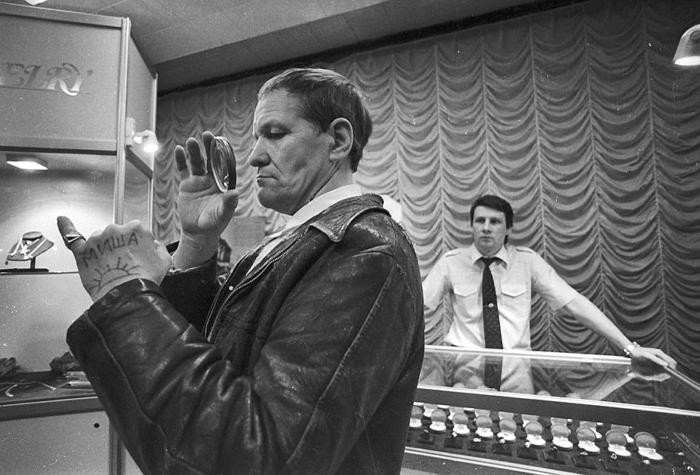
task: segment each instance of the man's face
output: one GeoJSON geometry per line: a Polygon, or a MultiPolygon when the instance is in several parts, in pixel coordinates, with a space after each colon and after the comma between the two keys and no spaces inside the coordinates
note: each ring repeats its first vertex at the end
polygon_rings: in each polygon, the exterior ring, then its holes
{"type": "Polygon", "coordinates": [[[275,90],[265,95],[257,104],[254,115],[253,129],[256,142],[248,161],[250,165],[258,168],[257,179],[259,201],[264,206],[285,214],[291,215],[321,192],[329,191],[323,189],[336,170],[329,159],[333,141],[331,134],[322,132],[313,124],[300,116],[301,105],[298,98],[284,90],[275,90]]]}
{"type": "Polygon", "coordinates": [[[477,206],[474,211],[473,216],[472,230],[475,246],[480,253],[487,257],[494,256],[504,244],[505,238],[509,235],[509,230],[506,226],[506,220],[505,213],[488,207],[481,206],[477,206]]]}

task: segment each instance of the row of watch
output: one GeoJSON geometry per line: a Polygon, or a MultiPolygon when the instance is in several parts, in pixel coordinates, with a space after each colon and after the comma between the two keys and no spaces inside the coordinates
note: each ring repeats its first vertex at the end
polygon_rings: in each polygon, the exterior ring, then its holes
{"type": "MultiPolygon", "coordinates": [[[[642,458],[658,462],[664,458],[657,450],[657,440],[650,432],[636,432],[633,437],[629,435],[629,426],[613,425],[606,431],[604,437],[598,430],[599,424],[589,421],[580,421],[574,432],[576,444],[572,439],[571,420],[551,417],[550,420],[551,444],[562,450],[571,450],[577,445],[579,450],[591,454],[598,454],[602,450],[597,443],[604,438],[609,452],[622,459],[631,458],[630,446],[634,445],[642,458]]],[[[429,430],[434,433],[447,433],[449,420],[452,435],[456,437],[465,437],[472,434],[481,439],[497,439],[502,443],[515,442],[517,426],[514,413],[498,412],[498,431],[494,433],[494,422],[488,409],[455,408],[440,405],[436,406],[414,403],[410,420],[410,428],[422,430],[425,420],[429,421],[429,430]],[[474,430],[470,428],[470,414],[472,418],[474,430]]],[[[526,435],[526,443],[537,448],[544,447],[547,442],[543,436],[544,428],[538,415],[521,415],[523,429],[526,435]]]]}

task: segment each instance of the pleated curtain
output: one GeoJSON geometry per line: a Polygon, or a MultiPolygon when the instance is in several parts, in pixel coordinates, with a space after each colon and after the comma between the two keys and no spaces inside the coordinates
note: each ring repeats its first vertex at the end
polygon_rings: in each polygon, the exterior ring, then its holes
{"type": "MultiPolygon", "coordinates": [[[[611,317],[630,339],[666,350],[694,377],[700,372],[700,68],[680,68],[671,64],[676,45],[684,30],[700,21],[700,2],[693,0],[598,0],[570,5],[349,55],[339,60],[313,65],[332,68],[352,78],[363,90],[376,127],[355,179],[366,190],[391,196],[403,205],[403,224],[413,240],[424,276],[444,251],[471,244],[468,208],[477,195],[495,192],[510,201],[516,213],[511,242],[535,249],[575,288],[611,317]]],[[[265,216],[270,233],[284,222],[284,217],[261,207],[255,194],[255,170],[245,163],[253,144],[251,127],[257,89],[270,75],[261,75],[165,95],[158,100],[157,133],[164,146],[156,159],[155,204],[155,232],[162,240],[177,240],[179,225],[174,199],[178,185],[172,147],[205,130],[228,136],[235,145],[238,161],[240,200],[238,216],[265,216]]],[[[531,322],[534,350],[619,354],[609,344],[569,316],[555,313],[536,298],[531,322]]],[[[438,338],[451,316],[443,311],[428,317],[429,334],[438,338]]]]}

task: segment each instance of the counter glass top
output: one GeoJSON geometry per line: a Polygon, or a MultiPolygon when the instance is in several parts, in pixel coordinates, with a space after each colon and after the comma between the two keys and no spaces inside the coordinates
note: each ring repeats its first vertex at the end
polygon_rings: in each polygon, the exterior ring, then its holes
{"type": "Polygon", "coordinates": [[[492,391],[497,390],[501,393],[524,394],[620,403],[695,411],[700,411],[700,385],[686,376],[680,371],[669,370],[656,366],[633,365],[628,358],[612,356],[526,351],[484,350],[472,350],[446,346],[427,346],[420,382],[420,386],[434,386],[460,389],[492,391]],[[495,371],[501,374],[500,383],[493,388],[487,387],[484,380],[485,371],[495,371]]]}

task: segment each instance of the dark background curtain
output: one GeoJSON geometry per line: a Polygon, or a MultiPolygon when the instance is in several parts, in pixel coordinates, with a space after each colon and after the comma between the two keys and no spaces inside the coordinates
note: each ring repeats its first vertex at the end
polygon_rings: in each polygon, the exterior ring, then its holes
{"type": "MultiPolygon", "coordinates": [[[[390,195],[403,206],[403,223],[414,242],[424,276],[445,250],[470,244],[468,209],[475,196],[495,192],[510,201],[517,213],[511,242],[536,249],[568,282],[610,316],[630,339],[666,350],[697,379],[700,366],[700,68],[682,69],[671,64],[676,45],[683,31],[700,21],[700,2],[693,0],[606,1],[583,2],[350,55],[341,59],[314,63],[346,74],[363,88],[376,126],[355,180],[369,191],[390,195]]],[[[238,157],[240,216],[264,216],[271,232],[284,218],[258,205],[254,189],[254,170],[245,163],[253,144],[251,127],[257,89],[269,75],[262,75],[166,95],[158,101],[157,132],[164,146],[156,161],[155,204],[155,232],[164,241],[177,239],[179,222],[173,200],[178,185],[172,153],[174,145],[207,129],[232,138],[238,157]]],[[[555,315],[536,298],[532,322],[534,350],[616,353],[607,343],[566,315],[555,315]]],[[[431,318],[428,325],[436,329],[441,325],[431,318]]]]}

